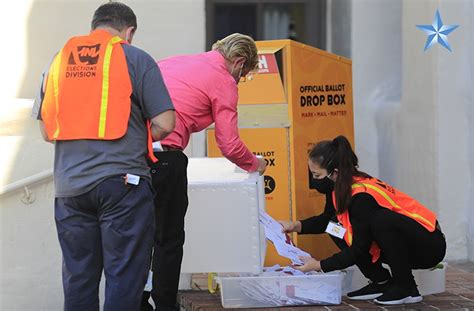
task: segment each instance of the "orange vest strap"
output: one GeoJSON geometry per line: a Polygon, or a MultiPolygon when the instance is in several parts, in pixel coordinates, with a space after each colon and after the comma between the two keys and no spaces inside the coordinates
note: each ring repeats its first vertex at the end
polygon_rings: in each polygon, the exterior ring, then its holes
{"type": "Polygon", "coordinates": [[[150,160],[154,163],[158,162],[158,160],[155,156],[153,150],[153,139],[151,133],[151,124],[150,120],[147,121],[148,137],[148,156],[150,160]]]}
{"type": "Polygon", "coordinates": [[[56,130],[54,131],[52,139],[56,140],[59,134],[60,129],[59,116],[58,118],[59,110],[59,99],[58,101],[59,93],[59,74],[61,63],[62,53],[62,49],[56,56],[52,64],[51,71],[53,87],[54,96],[55,108],[55,113],[56,111],[55,118],[56,130]]]}

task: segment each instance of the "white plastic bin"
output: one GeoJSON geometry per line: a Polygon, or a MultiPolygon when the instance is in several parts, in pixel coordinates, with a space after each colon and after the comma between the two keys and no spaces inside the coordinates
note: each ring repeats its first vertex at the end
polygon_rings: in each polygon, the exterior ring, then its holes
{"type": "Polygon", "coordinates": [[[265,210],[265,201],[263,183],[263,177],[255,172],[250,174],[240,169],[225,158],[190,158],[188,168],[188,188],[189,204],[185,220],[185,227],[186,235],[181,273],[190,273],[225,272],[259,274],[262,270],[266,247],[264,230],[259,221],[259,209],[265,210]]]}
{"type": "Polygon", "coordinates": [[[341,304],[342,273],[338,272],[331,273],[296,276],[263,276],[241,277],[220,277],[218,281],[220,285],[221,300],[224,308],[247,308],[270,307],[297,305],[316,305],[320,304],[329,305],[341,304]]]}
{"type": "Polygon", "coordinates": [[[446,273],[447,263],[445,262],[441,262],[442,267],[433,269],[421,270],[414,270],[413,273],[415,280],[418,285],[418,288],[421,295],[428,295],[440,293],[445,292],[446,277],[446,273]]]}

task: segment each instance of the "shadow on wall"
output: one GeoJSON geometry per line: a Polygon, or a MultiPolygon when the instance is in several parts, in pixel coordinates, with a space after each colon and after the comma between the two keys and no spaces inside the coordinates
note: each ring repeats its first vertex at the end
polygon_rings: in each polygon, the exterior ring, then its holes
{"type": "Polygon", "coordinates": [[[378,168],[380,178],[391,184],[395,184],[398,178],[397,170],[398,162],[397,164],[398,139],[401,139],[398,135],[397,121],[400,117],[401,93],[402,84],[401,80],[402,74],[402,9],[402,1],[394,1],[389,4],[390,8],[385,9],[391,13],[385,15],[384,18],[389,19],[386,24],[390,26],[390,31],[391,44],[389,48],[390,53],[386,55],[384,62],[387,71],[384,81],[371,93],[369,103],[375,103],[375,108],[374,115],[377,140],[378,168]]]}
{"type": "Polygon", "coordinates": [[[23,74],[22,84],[17,91],[16,97],[21,98],[33,98],[37,95],[41,73],[52,59],[55,54],[65,43],[70,36],[75,35],[88,33],[90,29],[90,23],[94,10],[105,1],[39,1],[37,0],[32,3],[27,21],[26,48],[27,50],[25,71],[23,74]]]}
{"type": "Polygon", "coordinates": [[[377,145],[379,177],[390,184],[395,184],[397,179],[397,172],[396,168],[397,158],[397,120],[399,116],[400,103],[400,99],[396,100],[395,98],[390,99],[386,97],[390,92],[396,90],[390,90],[391,81],[388,81],[385,86],[373,93],[378,99],[373,99],[374,102],[378,102],[375,114],[375,125],[377,133],[377,145]]]}

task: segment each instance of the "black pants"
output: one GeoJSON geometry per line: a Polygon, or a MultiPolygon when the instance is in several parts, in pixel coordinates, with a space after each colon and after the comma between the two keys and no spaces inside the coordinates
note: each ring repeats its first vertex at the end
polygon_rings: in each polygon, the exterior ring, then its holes
{"type": "Polygon", "coordinates": [[[103,270],[106,281],[104,310],[122,311],[139,311],[141,296],[149,269],[151,249],[153,241],[152,237],[155,227],[154,221],[153,194],[149,181],[141,179],[138,185],[125,184],[122,176],[115,176],[105,180],[87,193],[75,197],[55,198],[55,220],[63,256],[64,311],[99,311],[99,284],[103,270]]]}
{"type": "MultiPolygon", "coordinates": [[[[384,208],[382,208],[376,211],[371,226],[372,235],[379,246],[381,250],[381,259],[375,263],[372,263],[370,254],[356,259],[356,264],[363,274],[367,278],[374,282],[380,282],[392,278],[393,283],[404,288],[411,288],[416,285],[411,269],[425,269],[432,268],[444,258],[446,250],[446,242],[443,234],[438,228],[434,232],[430,232],[414,220],[410,218],[384,208]],[[386,263],[390,268],[392,276],[387,269],[383,268],[382,263],[386,263]]],[[[332,237],[338,247],[343,248],[348,247],[344,240],[332,237]]]]}
{"type": "MultiPolygon", "coordinates": [[[[151,295],[158,310],[173,310],[177,309],[177,295],[181,265],[183,253],[183,246],[185,238],[184,224],[184,220],[188,204],[187,187],[187,172],[188,158],[183,152],[179,151],[156,152],[155,154],[159,161],[151,165],[152,182],[156,193],[156,196],[154,201],[155,207],[156,228],[154,240],[154,248],[152,260],[153,280],[153,289],[151,295]]],[[[149,295],[144,293],[144,302],[149,295]]]]}

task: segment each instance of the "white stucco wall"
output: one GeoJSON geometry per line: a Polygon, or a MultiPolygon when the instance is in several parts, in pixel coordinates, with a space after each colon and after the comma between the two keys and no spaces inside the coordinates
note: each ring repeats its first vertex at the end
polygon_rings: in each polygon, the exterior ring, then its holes
{"type": "Polygon", "coordinates": [[[28,186],[28,190],[35,199],[31,204],[24,204],[21,200],[24,194],[23,188],[0,197],[1,202],[0,211],[1,224],[0,231],[0,310],[24,311],[57,311],[62,310],[63,299],[61,277],[62,258],[54,224],[54,186],[51,177],[44,182],[28,186]]]}
{"type": "Polygon", "coordinates": [[[369,173],[384,179],[390,183],[395,182],[397,176],[394,162],[396,158],[394,141],[398,111],[400,108],[401,88],[401,2],[386,0],[351,1],[352,9],[352,47],[351,52],[352,58],[355,125],[355,143],[360,162],[360,167],[369,173]]]}
{"type": "Polygon", "coordinates": [[[473,74],[473,40],[474,2],[465,0],[445,1],[388,1],[366,0],[352,2],[352,45],[356,146],[361,168],[393,184],[416,198],[438,214],[448,242],[447,259],[457,261],[474,260],[474,230],[471,223],[474,218],[473,172],[474,148],[474,134],[473,74]],[[444,23],[462,25],[448,37],[453,53],[436,44],[429,51],[423,51],[427,36],[414,26],[418,24],[432,24],[435,9],[439,9],[444,23]]]}
{"type": "Polygon", "coordinates": [[[472,17],[473,3],[469,1],[403,1],[403,10],[404,40],[402,73],[403,86],[402,107],[406,107],[409,118],[399,121],[402,132],[401,149],[409,151],[400,158],[403,162],[398,165],[403,173],[402,182],[417,191],[421,200],[425,199],[438,215],[448,242],[447,259],[461,261],[474,258],[468,254],[472,247],[472,215],[474,208],[472,197],[472,163],[474,156],[472,152],[473,136],[472,114],[473,96],[472,86],[473,82],[472,69],[473,42],[472,33],[474,29],[472,17]],[[462,26],[448,36],[453,53],[437,45],[425,52],[421,49],[426,41],[426,35],[411,25],[418,24],[432,24],[435,9],[439,9],[444,24],[458,24],[462,26]]]}
{"type": "Polygon", "coordinates": [[[402,88],[402,97],[400,109],[397,119],[397,132],[393,133],[398,148],[393,150],[396,156],[396,168],[399,176],[397,180],[401,188],[412,195],[435,212],[439,214],[438,189],[438,167],[439,155],[437,150],[439,135],[438,109],[439,103],[439,94],[435,91],[439,80],[438,67],[434,57],[440,50],[438,45],[425,54],[423,50],[426,39],[426,35],[415,27],[416,24],[431,24],[436,7],[432,1],[421,1],[416,8],[409,10],[410,4],[403,2],[402,15],[402,62],[401,66],[402,88]]]}
{"type": "Polygon", "coordinates": [[[438,131],[439,135],[437,150],[439,155],[438,170],[438,196],[441,221],[446,224],[444,230],[448,238],[448,259],[469,258],[474,261],[473,251],[474,247],[473,223],[474,218],[473,175],[474,155],[473,151],[474,139],[473,111],[474,101],[474,81],[473,70],[474,40],[473,34],[474,30],[474,2],[457,0],[452,2],[444,1],[438,6],[445,24],[460,24],[459,28],[448,37],[453,50],[452,54],[442,48],[437,56],[439,78],[436,88],[439,100],[437,108],[439,127],[438,131]]]}
{"type": "Polygon", "coordinates": [[[51,174],[45,174],[45,178],[39,183],[22,185],[16,190],[6,192],[16,184],[35,175],[50,172],[52,168],[54,150],[53,145],[44,142],[38,130],[37,122],[30,117],[32,104],[32,100],[8,100],[0,108],[0,162],[2,166],[0,173],[0,310],[58,310],[62,300],[61,291],[61,256],[56,236],[53,211],[54,197],[54,187],[51,174]],[[26,198],[27,192],[31,197],[26,198]]]}

